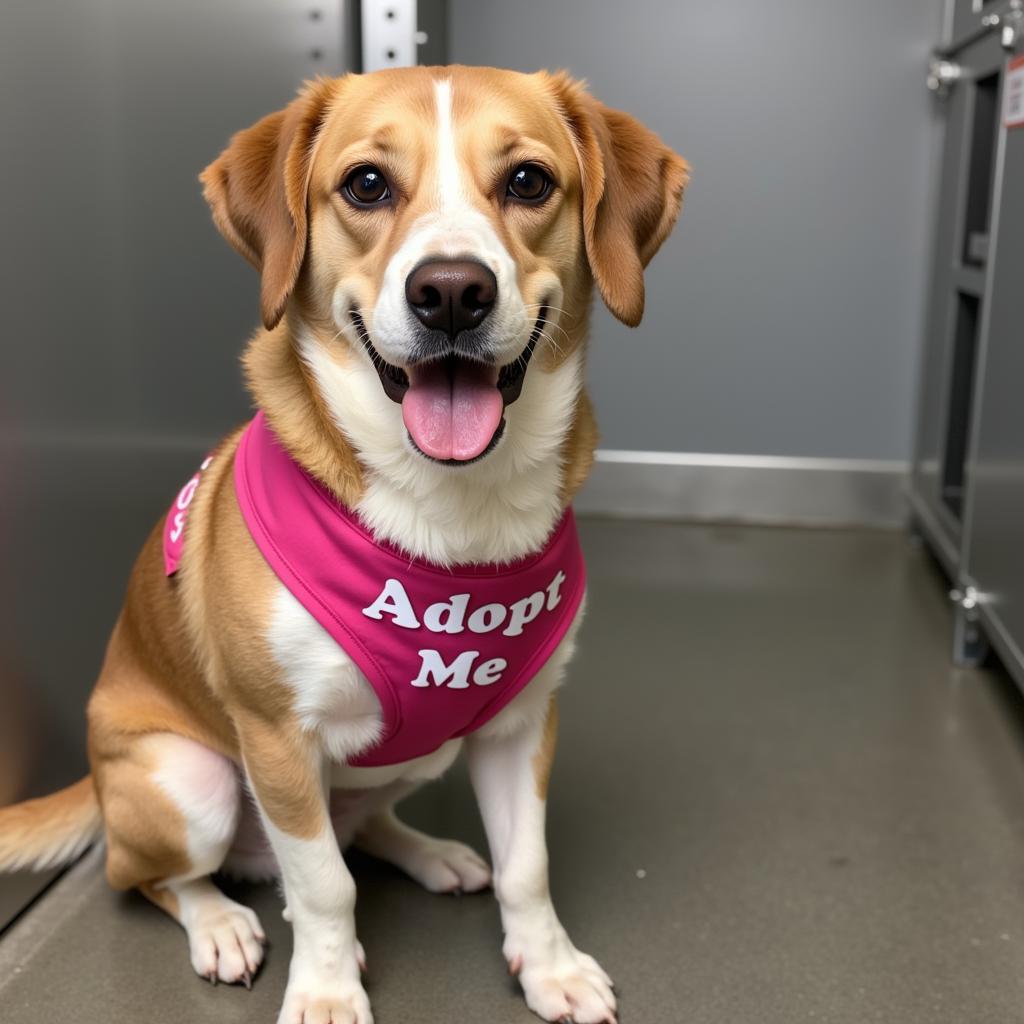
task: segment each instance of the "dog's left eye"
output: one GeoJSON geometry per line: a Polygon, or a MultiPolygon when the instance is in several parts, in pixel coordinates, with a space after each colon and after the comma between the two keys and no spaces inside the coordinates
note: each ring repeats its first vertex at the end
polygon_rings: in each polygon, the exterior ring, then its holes
{"type": "Polygon", "coordinates": [[[362,207],[372,206],[385,202],[390,199],[391,195],[386,178],[378,168],[369,165],[365,165],[356,169],[345,179],[341,190],[346,199],[355,205],[362,207]]]}
{"type": "Polygon", "coordinates": [[[550,192],[553,185],[552,179],[542,168],[534,164],[526,163],[514,169],[508,181],[506,192],[507,197],[524,203],[536,204],[543,201],[550,192]]]}

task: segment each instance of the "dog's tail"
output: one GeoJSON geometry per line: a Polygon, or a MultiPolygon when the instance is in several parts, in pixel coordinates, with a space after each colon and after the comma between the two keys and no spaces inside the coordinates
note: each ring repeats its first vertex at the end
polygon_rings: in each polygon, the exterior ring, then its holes
{"type": "Polygon", "coordinates": [[[95,840],[102,830],[102,818],[91,775],[53,794],[0,809],[0,872],[28,869],[37,871],[64,865],[71,862],[95,840]]]}

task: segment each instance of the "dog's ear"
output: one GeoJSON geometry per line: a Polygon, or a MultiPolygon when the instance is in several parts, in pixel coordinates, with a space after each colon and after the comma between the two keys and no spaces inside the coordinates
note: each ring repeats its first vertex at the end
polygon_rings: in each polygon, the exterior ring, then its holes
{"type": "Polygon", "coordinates": [[[550,80],[572,134],[582,178],[583,229],[587,256],[597,286],[609,310],[628,326],[636,326],[642,318],[645,298],[643,271],[669,233],[678,216],[689,175],[688,164],[640,122],[625,113],[608,108],[589,95],[582,84],[561,72],[550,80]]]}
{"type": "Polygon", "coordinates": [[[260,308],[264,325],[270,330],[280,321],[301,269],[307,245],[307,202],[313,147],[335,89],[330,79],[309,83],[288,107],[263,118],[253,126],[234,135],[225,151],[199,175],[216,225],[228,242],[261,272],[260,308]]]}

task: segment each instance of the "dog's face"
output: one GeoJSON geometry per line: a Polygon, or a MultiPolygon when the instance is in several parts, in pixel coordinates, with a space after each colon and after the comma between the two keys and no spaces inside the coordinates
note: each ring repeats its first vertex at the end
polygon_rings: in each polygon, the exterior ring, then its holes
{"type": "Polygon", "coordinates": [[[261,269],[263,322],[271,328],[288,309],[292,331],[338,425],[368,464],[382,466],[408,459],[437,468],[475,464],[527,437],[567,430],[580,380],[580,349],[593,279],[613,312],[627,323],[638,323],[643,307],[642,270],[675,221],[686,177],[685,163],[633,119],[601,106],[567,77],[458,67],[405,69],[313,83],[290,107],[240,134],[202,177],[218,224],[229,239],[261,269]]]}

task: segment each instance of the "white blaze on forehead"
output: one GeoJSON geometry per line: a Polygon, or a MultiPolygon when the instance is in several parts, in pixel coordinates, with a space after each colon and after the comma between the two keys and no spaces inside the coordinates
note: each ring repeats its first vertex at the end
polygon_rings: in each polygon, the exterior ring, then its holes
{"type": "MultiPolygon", "coordinates": [[[[535,316],[525,306],[519,287],[517,265],[492,222],[490,205],[478,195],[468,163],[470,156],[460,159],[453,116],[453,81],[449,78],[434,82],[436,124],[431,159],[435,178],[428,171],[421,179],[430,205],[407,229],[407,234],[385,267],[376,304],[366,319],[375,350],[388,362],[405,366],[414,352],[418,326],[408,306],[405,287],[409,274],[420,264],[428,260],[461,259],[476,260],[488,267],[496,277],[498,298],[488,318],[489,358],[503,366],[519,356],[527,344],[535,316]]],[[[339,328],[345,323],[344,317],[338,317],[339,328]]]]}
{"type": "Polygon", "coordinates": [[[437,111],[438,137],[437,142],[438,194],[439,204],[442,210],[461,205],[465,202],[457,153],[453,121],[452,82],[449,78],[435,83],[435,96],[437,111]]]}

